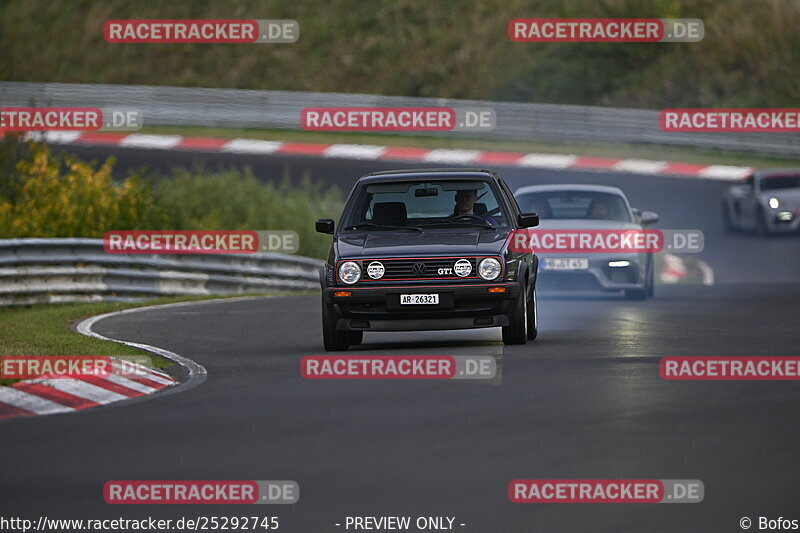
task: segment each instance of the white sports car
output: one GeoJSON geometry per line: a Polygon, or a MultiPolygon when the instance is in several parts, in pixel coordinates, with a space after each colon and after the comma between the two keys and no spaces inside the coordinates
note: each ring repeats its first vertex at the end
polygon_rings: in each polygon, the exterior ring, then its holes
{"type": "MultiPolygon", "coordinates": [[[[540,221],[537,231],[556,230],[571,230],[587,232],[612,230],[622,232],[641,231],[648,225],[658,221],[658,214],[631,208],[626,196],[620,188],[597,185],[538,185],[522,187],[514,194],[522,212],[538,213],[540,221]]],[[[538,285],[541,289],[623,291],[627,299],[643,300],[654,295],[654,269],[652,253],[610,253],[606,252],[576,253],[552,253],[536,251],[539,261],[538,285]]]]}
{"type": "Polygon", "coordinates": [[[731,186],[724,193],[722,206],[725,225],[730,231],[754,231],[761,234],[794,232],[800,230],[800,169],[769,169],[754,172],[740,183],[731,186]]]}

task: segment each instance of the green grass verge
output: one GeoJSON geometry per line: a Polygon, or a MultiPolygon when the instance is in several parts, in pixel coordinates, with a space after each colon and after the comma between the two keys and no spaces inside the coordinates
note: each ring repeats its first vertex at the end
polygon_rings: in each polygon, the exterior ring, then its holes
{"type": "MultiPolygon", "coordinates": [[[[139,307],[178,302],[205,300],[246,296],[275,296],[286,295],[290,293],[272,293],[225,296],[179,297],[158,298],[135,303],[101,302],[51,305],[47,304],[19,307],[0,307],[0,331],[4,331],[0,343],[0,355],[102,355],[119,356],[148,355],[151,368],[164,368],[175,363],[166,359],[115,342],[105,341],[82,335],[73,330],[74,325],[84,319],[95,315],[139,307]]],[[[0,386],[10,384],[19,380],[0,379],[0,386]]]]}
{"type": "Polygon", "coordinates": [[[504,141],[477,139],[459,139],[428,136],[387,135],[356,133],[312,132],[285,130],[209,128],[184,126],[145,126],[139,133],[208,137],[225,139],[240,138],[316,143],[368,144],[411,147],[433,148],[468,149],[511,152],[569,154],[600,157],[645,159],[702,164],[717,164],[738,166],[767,167],[800,166],[800,158],[766,156],[695,148],[648,144],[590,144],[574,143],[562,144],[528,141],[504,141]]]}

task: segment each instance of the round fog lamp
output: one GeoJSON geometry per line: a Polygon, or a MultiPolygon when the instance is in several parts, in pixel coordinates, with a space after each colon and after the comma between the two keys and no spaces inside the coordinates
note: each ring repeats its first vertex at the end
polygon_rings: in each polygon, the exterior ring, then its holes
{"type": "Polygon", "coordinates": [[[341,264],[339,268],[339,276],[340,280],[347,284],[353,284],[360,280],[361,274],[361,270],[358,264],[352,261],[348,261],[341,264]]]}
{"type": "Polygon", "coordinates": [[[385,273],[385,267],[381,262],[375,261],[369,264],[367,268],[367,272],[370,278],[375,279],[379,279],[383,277],[385,273]]]}
{"type": "Polygon", "coordinates": [[[493,280],[499,277],[502,269],[499,260],[492,258],[485,258],[479,263],[478,272],[481,278],[485,280],[493,280]]]}
{"type": "Polygon", "coordinates": [[[465,277],[469,275],[472,271],[472,265],[469,260],[464,259],[460,259],[454,263],[454,272],[460,277],[465,277]]]}

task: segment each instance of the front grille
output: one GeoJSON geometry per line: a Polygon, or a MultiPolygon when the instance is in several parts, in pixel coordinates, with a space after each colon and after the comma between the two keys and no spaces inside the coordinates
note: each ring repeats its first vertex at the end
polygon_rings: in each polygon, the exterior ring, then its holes
{"type": "Polygon", "coordinates": [[[362,282],[405,281],[419,279],[432,280],[469,280],[480,279],[477,274],[477,263],[484,257],[448,257],[444,258],[428,258],[390,259],[380,258],[360,260],[363,275],[362,282]],[[367,266],[374,261],[378,261],[383,264],[385,271],[383,277],[377,280],[371,279],[367,273],[367,266]],[[456,262],[461,259],[469,261],[471,268],[469,275],[461,277],[456,274],[454,268],[456,262]]]}

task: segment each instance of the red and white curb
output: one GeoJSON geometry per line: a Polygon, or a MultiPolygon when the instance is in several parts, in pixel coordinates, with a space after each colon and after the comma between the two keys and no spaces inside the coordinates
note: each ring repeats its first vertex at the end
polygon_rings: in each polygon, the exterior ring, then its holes
{"type": "MultiPolygon", "coordinates": [[[[24,416],[67,413],[151,394],[177,383],[175,379],[165,373],[125,361],[125,371],[127,375],[135,372],[136,376],[126,377],[113,373],[105,377],[60,378],[26,380],[18,382],[6,387],[0,387],[0,419],[24,416]]],[[[119,372],[123,368],[118,360],[112,358],[112,368],[119,372]]]]}
{"type": "Polygon", "coordinates": [[[503,167],[553,169],[598,170],[639,174],[726,180],[737,180],[746,176],[753,170],[749,167],[721,165],[708,165],[639,159],[621,159],[574,155],[487,151],[459,149],[433,149],[409,147],[353,144],[321,144],[262,140],[241,138],[229,139],[167,135],[82,132],[46,132],[27,134],[28,138],[45,141],[52,144],[68,144],[95,146],[116,146],[128,148],[229,153],[259,155],[299,155],[313,157],[360,160],[376,160],[435,164],[478,165],[503,167]]]}
{"type": "MultiPolygon", "coordinates": [[[[0,420],[24,416],[72,413],[93,407],[124,401],[132,401],[158,392],[162,395],[185,390],[204,382],[208,373],[203,366],[187,358],[165,349],[142,343],[109,338],[93,331],[92,326],[98,321],[110,317],[158,309],[187,306],[215,302],[220,300],[193,301],[134,308],[93,316],[77,324],[76,331],[81,334],[102,340],[119,343],[161,356],[182,366],[187,376],[179,381],[160,371],[125,361],[126,374],[131,374],[131,367],[136,366],[141,375],[134,377],[125,377],[121,375],[111,375],[106,377],[62,378],[28,380],[15,383],[10,386],[0,386],[0,420]]],[[[229,301],[253,298],[252,297],[225,299],[229,301]]],[[[111,365],[120,368],[120,362],[114,361],[111,365]]]]}

